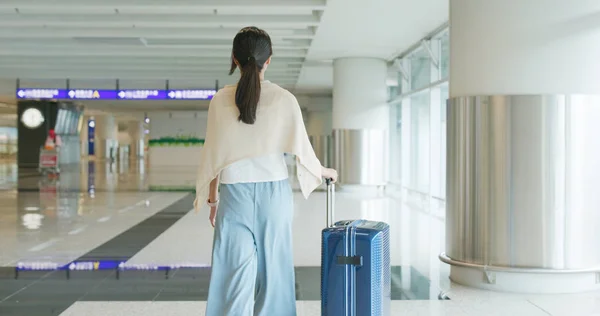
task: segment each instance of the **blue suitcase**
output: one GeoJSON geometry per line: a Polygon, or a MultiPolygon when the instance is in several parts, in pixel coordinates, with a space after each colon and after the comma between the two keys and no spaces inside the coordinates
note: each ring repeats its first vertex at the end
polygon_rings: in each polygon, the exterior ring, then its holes
{"type": "Polygon", "coordinates": [[[321,273],[321,316],[389,316],[391,311],[391,278],[389,232],[389,225],[383,222],[379,222],[363,220],[353,220],[339,221],[333,224],[334,198],[334,185],[327,182],[327,227],[322,232],[321,273]]]}

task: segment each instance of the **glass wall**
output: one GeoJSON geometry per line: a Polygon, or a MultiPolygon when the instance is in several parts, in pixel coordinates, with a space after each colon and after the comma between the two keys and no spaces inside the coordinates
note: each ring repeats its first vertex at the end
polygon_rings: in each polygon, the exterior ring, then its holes
{"type": "Polygon", "coordinates": [[[17,127],[0,127],[0,158],[12,157],[16,156],[17,150],[17,127]]]}
{"type": "Polygon", "coordinates": [[[448,97],[449,49],[448,31],[444,30],[423,42],[419,47],[400,56],[396,63],[398,69],[399,87],[395,91],[396,95],[391,97],[392,116],[391,159],[391,181],[410,194],[423,197],[429,197],[441,200],[445,200],[446,148],[446,105],[448,97]]]}

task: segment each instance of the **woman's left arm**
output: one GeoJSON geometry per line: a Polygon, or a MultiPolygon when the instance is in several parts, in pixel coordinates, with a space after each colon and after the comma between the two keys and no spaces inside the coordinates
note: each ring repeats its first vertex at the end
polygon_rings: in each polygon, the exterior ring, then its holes
{"type": "Polygon", "coordinates": [[[209,193],[208,202],[211,203],[216,203],[218,200],[218,176],[217,176],[210,182],[209,189],[209,193]]]}
{"type": "Polygon", "coordinates": [[[209,189],[209,194],[208,203],[210,203],[211,204],[209,216],[209,220],[213,228],[214,226],[215,228],[216,221],[216,217],[218,206],[218,176],[217,176],[210,182],[209,189]]]}
{"type": "Polygon", "coordinates": [[[219,92],[213,98],[209,106],[205,140],[203,148],[200,155],[198,170],[198,174],[196,184],[196,198],[194,201],[194,207],[197,212],[199,211],[203,203],[207,203],[207,198],[211,197],[212,191],[216,192],[218,181],[215,181],[218,177],[209,182],[210,177],[214,176],[210,169],[212,166],[210,162],[212,158],[211,156],[211,152],[214,140],[214,131],[216,116],[215,102],[218,100],[219,92]],[[207,192],[210,195],[207,197],[207,192]]]}

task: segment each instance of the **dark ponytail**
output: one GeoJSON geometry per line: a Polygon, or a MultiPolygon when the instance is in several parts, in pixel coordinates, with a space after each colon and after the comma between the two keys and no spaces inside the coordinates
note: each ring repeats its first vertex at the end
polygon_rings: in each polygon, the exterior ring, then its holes
{"type": "Polygon", "coordinates": [[[272,54],[272,49],[271,40],[268,34],[264,31],[255,27],[248,27],[241,30],[234,39],[232,53],[232,62],[230,72],[230,76],[239,66],[241,73],[241,77],[238,83],[235,96],[235,101],[240,113],[239,120],[247,124],[253,124],[256,120],[256,114],[261,92],[261,83],[260,74],[266,63],[272,54]]]}

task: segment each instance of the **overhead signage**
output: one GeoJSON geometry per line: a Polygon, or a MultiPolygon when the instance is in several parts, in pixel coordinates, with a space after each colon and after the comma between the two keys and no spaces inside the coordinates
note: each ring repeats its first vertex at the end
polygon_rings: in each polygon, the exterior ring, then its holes
{"type": "Polygon", "coordinates": [[[166,99],[166,90],[119,90],[117,95],[118,99],[131,100],[162,100],[166,99]]]}
{"type": "Polygon", "coordinates": [[[216,94],[216,90],[168,90],[168,98],[176,100],[207,100],[211,99],[216,94]]]}
{"type": "Polygon", "coordinates": [[[17,99],[60,99],[83,100],[210,100],[216,94],[216,90],[212,89],[172,90],[143,89],[131,90],[113,90],[91,89],[45,89],[23,88],[16,91],[17,99]]]}
{"type": "Polygon", "coordinates": [[[29,88],[24,89],[19,89],[15,92],[18,99],[67,99],[67,91],[58,89],[45,89],[29,88]]]}
{"type": "Polygon", "coordinates": [[[84,89],[74,89],[68,90],[67,94],[69,99],[86,100],[94,100],[113,99],[117,99],[117,92],[114,90],[106,90],[84,89]]]}

